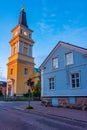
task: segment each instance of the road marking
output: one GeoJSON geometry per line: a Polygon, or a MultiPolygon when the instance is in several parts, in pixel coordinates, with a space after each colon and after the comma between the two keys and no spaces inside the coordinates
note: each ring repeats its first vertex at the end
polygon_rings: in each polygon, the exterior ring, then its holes
{"type": "Polygon", "coordinates": [[[0,111],[7,110],[9,109],[5,107],[1,107],[0,105],[0,111]]]}
{"type": "Polygon", "coordinates": [[[0,101],[1,104],[6,102],[4,102],[4,101],[0,101]]]}
{"type": "Polygon", "coordinates": [[[14,103],[12,102],[0,101],[0,104],[4,104],[7,103],[5,104],[10,103],[14,103]]]}
{"type": "Polygon", "coordinates": [[[23,108],[15,107],[13,107],[17,110],[25,110],[23,108]]]}

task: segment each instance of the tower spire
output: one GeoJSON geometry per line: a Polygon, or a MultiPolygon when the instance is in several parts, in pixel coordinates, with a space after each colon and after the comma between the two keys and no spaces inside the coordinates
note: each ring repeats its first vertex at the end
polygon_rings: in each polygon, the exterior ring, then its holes
{"type": "Polygon", "coordinates": [[[19,20],[18,24],[22,25],[28,28],[26,16],[26,12],[24,11],[25,9],[24,10],[24,5],[22,5],[22,8],[20,13],[19,20]]]}

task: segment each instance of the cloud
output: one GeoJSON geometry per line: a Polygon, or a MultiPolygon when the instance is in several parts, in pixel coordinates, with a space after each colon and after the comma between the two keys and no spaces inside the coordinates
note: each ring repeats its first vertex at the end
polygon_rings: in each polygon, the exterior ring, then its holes
{"type": "Polygon", "coordinates": [[[46,33],[44,34],[48,33],[46,32],[51,33],[53,30],[53,26],[55,25],[51,24],[50,25],[44,22],[39,22],[37,25],[41,33],[42,34],[46,33]]]}
{"type": "Polygon", "coordinates": [[[48,25],[43,22],[39,22],[38,25],[38,27],[42,35],[47,29],[48,27],[48,25]]]}
{"type": "Polygon", "coordinates": [[[39,22],[38,24],[41,30],[43,31],[49,28],[49,26],[43,22],[39,22]]]}
{"type": "Polygon", "coordinates": [[[87,27],[74,28],[70,28],[70,26],[66,25],[64,25],[64,30],[62,32],[58,32],[58,30],[54,36],[53,36],[51,41],[55,43],[56,42],[57,43],[59,41],[69,42],[69,43],[84,47],[86,47],[87,49],[87,37],[86,39],[87,33],[87,27]]]}
{"type": "Polygon", "coordinates": [[[47,6],[48,8],[46,0],[42,0],[41,3],[42,1],[42,13],[41,11],[42,15],[42,16],[40,20],[37,24],[39,31],[40,29],[41,34],[42,34],[48,31],[50,34],[53,30],[53,26],[54,27],[56,21],[55,18],[56,14],[53,12],[51,11],[53,10],[48,10],[47,6]]]}
{"type": "Polygon", "coordinates": [[[49,16],[54,17],[57,15],[53,13],[49,16]]]}
{"type": "Polygon", "coordinates": [[[6,81],[6,78],[4,77],[0,77],[0,81],[6,81]]]}
{"type": "Polygon", "coordinates": [[[37,25],[41,32],[42,33],[47,32],[45,31],[52,32],[53,30],[53,28],[55,24],[56,20],[54,17],[56,16],[56,15],[52,13],[53,14],[48,15],[48,14],[44,12],[43,15],[42,20],[41,18],[40,22],[37,23],[37,25]]]}
{"type": "Polygon", "coordinates": [[[63,25],[64,30],[69,30],[70,28],[70,26],[68,25],[63,25]]]}
{"type": "MultiPolygon", "coordinates": [[[[1,63],[0,61],[0,80],[3,79],[1,80],[5,80],[7,76],[7,70],[6,61],[6,57],[3,58],[1,55],[0,59],[1,63]],[[4,67],[4,65],[5,65],[5,66],[4,67]]],[[[2,54],[3,56],[3,53],[2,54]]]]}
{"type": "Polygon", "coordinates": [[[1,67],[0,67],[0,80],[3,80],[1,81],[6,80],[6,75],[4,74],[5,68],[3,72],[3,68],[1,67]]]}

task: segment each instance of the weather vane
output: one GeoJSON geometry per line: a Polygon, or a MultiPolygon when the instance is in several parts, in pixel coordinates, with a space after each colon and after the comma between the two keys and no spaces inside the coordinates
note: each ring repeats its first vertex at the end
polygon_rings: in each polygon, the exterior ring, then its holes
{"type": "Polygon", "coordinates": [[[24,3],[22,6],[22,11],[24,11],[24,3]]]}

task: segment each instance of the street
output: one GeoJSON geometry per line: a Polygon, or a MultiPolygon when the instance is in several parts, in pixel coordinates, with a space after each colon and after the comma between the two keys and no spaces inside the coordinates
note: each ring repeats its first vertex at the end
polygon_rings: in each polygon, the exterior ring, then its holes
{"type": "Polygon", "coordinates": [[[69,119],[55,116],[49,115],[51,114],[41,113],[34,110],[26,110],[22,109],[21,105],[22,106],[27,106],[27,102],[0,102],[0,130],[87,130],[87,122],[83,122],[69,119]]]}

